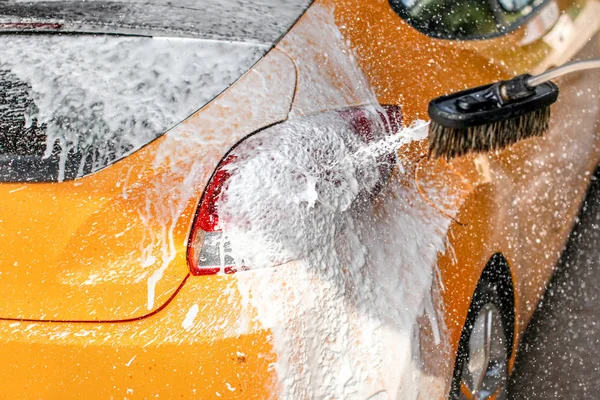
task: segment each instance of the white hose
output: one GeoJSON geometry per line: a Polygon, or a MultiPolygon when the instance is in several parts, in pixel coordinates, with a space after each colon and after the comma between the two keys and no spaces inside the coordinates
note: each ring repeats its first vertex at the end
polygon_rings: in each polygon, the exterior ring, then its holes
{"type": "Polygon", "coordinates": [[[600,57],[595,59],[585,60],[571,62],[547,71],[540,74],[536,76],[531,77],[527,82],[529,86],[534,87],[539,85],[550,80],[568,73],[585,70],[591,69],[600,68],[600,57]]]}

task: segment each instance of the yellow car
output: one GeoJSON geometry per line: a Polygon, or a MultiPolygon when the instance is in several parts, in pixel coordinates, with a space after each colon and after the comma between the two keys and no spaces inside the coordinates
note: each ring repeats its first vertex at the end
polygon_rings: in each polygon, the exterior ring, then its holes
{"type": "Polygon", "coordinates": [[[215,0],[27,1],[0,1],[0,304],[0,385],[3,399],[26,398],[364,399],[503,398],[520,340],[564,246],[598,159],[599,74],[592,70],[558,81],[562,93],[546,137],[523,141],[500,153],[472,155],[450,162],[427,157],[427,103],[436,96],[528,72],[537,73],[577,57],[597,57],[600,4],[597,0],[215,0]]]}

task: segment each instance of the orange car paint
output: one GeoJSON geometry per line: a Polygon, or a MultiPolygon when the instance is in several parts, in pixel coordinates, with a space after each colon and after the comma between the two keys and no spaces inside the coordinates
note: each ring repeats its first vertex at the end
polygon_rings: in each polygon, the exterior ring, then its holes
{"type": "MultiPolygon", "coordinates": [[[[306,48],[296,48],[297,42],[285,40],[230,89],[166,135],[114,165],[85,178],[57,184],[0,184],[0,238],[2,242],[0,288],[8,300],[0,304],[0,353],[4,398],[120,397],[125,398],[267,398],[276,378],[270,365],[276,358],[271,349],[270,332],[251,319],[241,321],[234,281],[227,276],[188,277],[185,254],[189,230],[201,192],[218,161],[234,143],[260,127],[286,119],[289,113],[299,115],[366,102],[345,80],[337,81],[339,72],[323,56],[318,34],[311,38],[306,31],[306,48]],[[183,181],[189,173],[188,157],[199,157],[207,167],[190,186],[194,192],[174,212],[154,209],[154,204],[167,204],[179,194],[151,190],[183,181]],[[310,89],[297,84],[315,65],[331,69],[323,73],[341,89],[318,104],[312,101],[310,89]],[[178,148],[178,138],[195,136],[202,131],[196,146],[178,148]],[[158,272],[156,295],[149,299],[147,278],[158,272]],[[195,305],[201,314],[188,325],[181,326],[195,305]],[[172,257],[164,269],[158,254],[164,254],[162,245],[172,257]],[[140,243],[157,243],[158,248],[145,248],[140,243]],[[173,225],[172,236],[163,226],[173,225]]],[[[598,118],[598,104],[590,104],[577,91],[589,89],[599,98],[598,74],[586,73],[561,82],[562,98],[554,109],[553,127],[547,138],[527,141],[497,155],[470,156],[449,164],[424,160],[425,144],[401,149],[415,178],[429,185],[444,185],[455,191],[460,212],[447,237],[453,250],[439,255],[443,311],[451,348],[455,351],[478,277],[492,255],[500,251],[510,263],[516,292],[516,344],[528,322],[563,247],[598,157],[598,139],[590,134],[598,118]],[[551,171],[567,171],[570,179],[556,179],[551,171]],[[570,121],[579,121],[580,126],[568,126],[570,121]]],[[[358,63],[382,104],[402,104],[406,124],[424,117],[428,100],[444,93],[492,81],[546,65],[549,58],[557,59],[553,46],[541,36],[531,44],[521,45],[527,26],[500,38],[473,43],[434,40],[421,34],[402,21],[384,0],[321,0],[312,5],[333,8],[338,27],[354,49],[358,63]]],[[[599,27],[597,1],[558,1],[561,11],[577,11],[574,23],[595,27],[586,31],[593,36],[599,27]]],[[[574,30],[564,41],[579,50],[587,43],[581,40],[582,28],[574,30]]],[[[453,360],[432,358],[431,363],[445,364],[443,371],[451,370],[453,360]]],[[[586,55],[598,54],[597,43],[585,47],[586,55]]],[[[301,31],[306,16],[292,29],[301,31]]],[[[423,201],[431,201],[424,190],[423,201]]]]}
{"type": "MultiPolygon", "coordinates": [[[[519,144],[497,156],[471,156],[454,162],[455,167],[452,172],[471,179],[474,189],[465,199],[457,220],[466,224],[453,224],[449,236],[454,252],[441,255],[439,262],[444,287],[443,291],[446,321],[455,347],[457,345],[472,296],[456,294],[473,293],[481,272],[494,253],[500,252],[508,259],[515,284],[517,315],[515,327],[517,342],[531,316],[564,246],[593,170],[598,160],[597,135],[593,135],[598,117],[598,104],[590,104],[576,94],[577,90],[590,90],[592,95],[599,96],[598,74],[591,73],[562,80],[560,102],[554,108],[553,128],[547,137],[519,144]],[[516,219],[521,224],[546,233],[541,244],[532,243],[514,226],[516,219]],[[572,158],[578,158],[579,163],[571,181],[561,181],[551,172],[572,169],[572,158]],[[483,182],[475,161],[486,158],[488,176],[493,177],[491,182],[483,182]],[[568,119],[584,121],[581,129],[569,129],[561,125],[568,119]],[[524,199],[523,208],[519,209],[513,203],[516,198],[524,199]],[[545,188],[539,192],[532,190],[536,183],[545,188]],[[531,165],[533,159],[538,159],[538,165],[531,165]]],[[[572,23],[575,28],[555,48],[541,36],[537,41],[523,46],[519,44],[526,32],[528,24],[507,36],[479,42],[455,42],[431,39],[417,32],[402,21],[381,2],[336,2],[336,14],[343,33],[352,42],[362,68],[378,91],[380,103],[401,103],[408,123],[415,118],[424,118],[429,100],[445,93],[510,77],[517,73],[539,70],[539,64],[546,67],[567,61],[565,48],[571,56],[588,42],[579,35],[584,32],[594,36],[600,25],[597,2],[558,2],[561,12],[578,11],[579,20],[572,23]],[[556,60],[557,49],[564,57],[556,60]],[[547,58],[553,59],[553,64],[548,65],[547,58]]],[[[584,58],[598,56],[598,45],[592,42],[580,56],[584,58]]],[[[432,174],[433,181],[442,181],[441,174],[432,174]]]]}
{"type": "Polygon", "coordinates": [[[294,89],[295,79],[293,62],[284,54],[276,49],[235,85],[235,90],[227,92],[162,137],[109,168],[75,181],[59,183],[17,184],[0,184],[0,211],[3,216],[0,235],[4,244],[0,259],[3,265],[13,267],[2,270],[1,290],[13,299],[0,305],[0,316],[6,319],[115,321],[141,317],[155,310],[166,302],[188,274],[185,253],[189,229],[200,194],[214,167],[226,151],[243,137],[264,126],[286,118],[294,89]],[[190,195],[161,190],[166,185],[178,186],[199,165],[206,165],[197,181],[188,183],[195,193],[190,195]],[[148,278],[162,268],[164,261],[169,265],[157,283],[155,298],[148,298],[148,278]],[[161,259],[165,256],[164,247],[174,261],[161,259]],[[275,96],[281,101],[269,103],[269,96],[275,96]],[[172,233],[164,230],[164,226],[174,226],[172,233]],[[256,76],[264,76],[265,82],[257,80],[256,76]]]}

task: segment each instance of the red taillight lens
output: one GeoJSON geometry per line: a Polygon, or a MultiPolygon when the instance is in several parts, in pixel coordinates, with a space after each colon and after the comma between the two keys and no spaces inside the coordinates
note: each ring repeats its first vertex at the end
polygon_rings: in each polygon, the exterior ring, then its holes
{"type": "MultiPolygon", "coordinates": [[[[379,125],[384,124],[384,131],[389,136],[396,135],[402,129],[402,115],[400,107],[396,106],[384,105],[382,110],[376,110],[378,118],[373,118],[373,111],[363,108],[352,108],[340,111],[340,115],[344,118],[348,120],[357,136],[361,138],[364,142],[369,143],[382,139],[381,135],[376,134],[382,132],[379,125]]],[[[396,154],[393,152],[382,152],[376,157],[380,178],[378,183],[371,189],[371,195],[377,195],[386,183],[396,162],[396,154]]]]}
{"type": "Polygon", "coordinates": [[[188,262],[190,266],[190,270],[193,275],[212,275],[220,272],[231,273],[236,271],[230,259],[220,254],[226,254],[227,245],[219,225],[218,203],[223,193],[223,189],[231,175],[226,167],[237,157],[230,155],[221,162],[209,182],[202,197],[192,230],[188,247],[188,262]]]}
{"type": "Polygon", "coordinates": [[[197,219],[197,227],[206,232],[214,232],[218,230],[219,218],[217,207],[217,203],[222,192],[223,187],[230,175],[225,166],[235,160],[235,156],[229,156],[224,159],[218,167],[205,190],[198,212],[197,219]]]}
{"type": "Polygon", "coordinates": [[[365,142],[370,143],[380,138],[376,133],[382,131],[376,127],[382,123],[385,125],[385,132],[389,135],[394,135],[400,131],[402,124],[402,116],[401,109],[396,106],[387,106],[382,106],[382,110],[376,110],[379,119],[373,118],[373,110],[369,110],[364,108],[351,108],[342,110],[337,112],[350,123],[356,135],[363,139],[365,142]]]}
{"type": "MultiPolygon", "coordinates": [[[[229,180],[236,171],[230,166],[237,160],[247,159],[249,151],[255,152],[260,151],[263,141],[268,141],[268,135],[262,138],[257,136],[273,134],[286,135],[286,122],[266,130],[242,143],[220,163],[209,182],[202,197],[192,229],[188,246],[188,252],[187,257],[192,275],[209,275],[221,273],[232,273],[239,269],[248,269],[240,266],[231,256],[231,250],[227,235],[222,232],[222,222],[219,213],[219,203],[226,195],[229,180]]],[[[370,144],[386,137],[397,134],[401,127],[401,113],[399,107],[391,106],[386,106],[376,110],[372,108],[354,108],[342,110],[330,113],[334,120],[342,124],[341,128],[354,137],[353,142],[370,144]]],[[[376,194],[385,183],[390,174],[395,162],[395,150],[391,153],[379,154],[371,164],[378,163],[375,167],[379,172],[379,182],[369,189],[371,194],[376,194]]],[[[249,202],[255,201],[260,194],[249,193],[248,198],[249,202]]],[[[323,119],[318,120],[322,123],[323,119]]]]}

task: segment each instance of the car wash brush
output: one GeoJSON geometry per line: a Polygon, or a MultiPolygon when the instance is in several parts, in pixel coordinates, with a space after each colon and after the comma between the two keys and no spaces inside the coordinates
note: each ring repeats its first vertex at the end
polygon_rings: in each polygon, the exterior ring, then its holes
{"type": "Polygon", "coordinates": [[[559,87],[550,80],[568,73],[590,69],[600,68],[600,58],[568,63],[535,76],[528,74],[520,75],[512,79],[469,89],[437,98],[429,102],[428,113],[431,119],[429,130],[429,156],[436,158],[443,157],[448,159],[464,155],[471,152],[485,152],[503,149],[523,139],[541,136],[548,130],[550,119],[550,106],[558,99],[559,87]]]}

